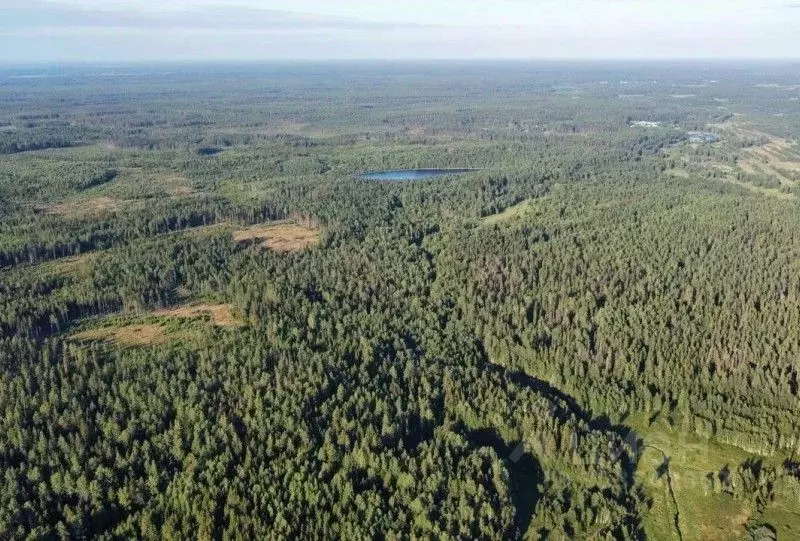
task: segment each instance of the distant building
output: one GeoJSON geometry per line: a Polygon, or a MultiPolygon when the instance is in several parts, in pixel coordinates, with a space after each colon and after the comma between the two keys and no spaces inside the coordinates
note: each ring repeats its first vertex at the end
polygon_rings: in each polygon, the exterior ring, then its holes
{"type": "Polygon", "coordinates": [[[657,128],[661,127],[661,123],[660,122],[648,121],[635,121],[631,123],[631,127],[640,127],[657,128]]]}
{"type": "Polygon", "coordinates": [[[706,132],[701,132],[693,131],[688,133],[688,141],[691,143],[713,143],[718,141],[719,139],[716,135],[706,132]]]}

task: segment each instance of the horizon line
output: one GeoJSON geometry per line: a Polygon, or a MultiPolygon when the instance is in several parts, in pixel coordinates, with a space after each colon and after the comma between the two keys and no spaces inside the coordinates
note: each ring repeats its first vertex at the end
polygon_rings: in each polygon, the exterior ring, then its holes
{"type": "Polygon", "coordinates": [[[674,62],[697,63],[750,62],[774,62],[783,63],[800,62],[800,55],[781,57],[635,57],[626,56],[612,57],[498,57],[494,58],[444,57],[370,58],[321,58],[225,59],[192,59],[88,60],[60,60],[22,61],[18,62],[0,61],[0,69],[26,67],[67,67],[117,65],[225,65],[290,64],[294,63],[311,64],[383,63],[387,64],[398,63],[514,63],[563,63],[648,62],[667,63],[674,62]]]}

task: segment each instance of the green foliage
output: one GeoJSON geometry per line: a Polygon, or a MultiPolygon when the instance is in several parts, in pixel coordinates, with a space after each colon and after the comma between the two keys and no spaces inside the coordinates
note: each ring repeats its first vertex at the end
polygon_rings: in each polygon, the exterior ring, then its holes
{"type": "MultiPolygon", "coordinates": [[[[686,132],[732,120],[714,99],[721,96],[763,129],[777,108],[790,110],[776,128],[783,137],[796,137],[798,107],[753,84],[757,74],[721,68],[584,66],[580,68],[440,67],[310,66],[146,75],[141,72],[102,87],[68,70],[60,84],[36,79],[0,87],[0,349],[0,538],[415,538],[640,539],[653,499],[635,477],[643,443],[624,423],[632,414],[766,456],[797,449],[797,359],[800,352],[800,210],[793,198],[770,198],[701,173],[703,162],[733,164],[750,139],[725,146],[686,146],[686,132]],[[223,329],[197,319],[178,340],[128,347],[72,337],[88,321],[116,325],[189,299],[225,301],[245,326],[223,329]],[[320,245],[294,253],[280,253],[231,239],[232,229],[278,219],[311,221],[323,231],[320,245]],[[464,166],[478,171],[409,184],[357,180],[363,170],[464,166]],[[670,100],[676,88],[700,78],[730,82],[696,90],[692,100],[670,100]],[[690,162],[683,178],[670,173],[684,158],[690,162]],[[632,126],[637,119],[662,123],[658,129],[632,126]]],[[[711,475],[712,493],[752,504],[763,515],[746,529],[755,540],[774,534],[765,517],[797,509],[799,492],[792,463],[782,469],[756,459],[711,475]]],[[[778,66],[765,66],[771,81],[790,77],[778,66]]]]}

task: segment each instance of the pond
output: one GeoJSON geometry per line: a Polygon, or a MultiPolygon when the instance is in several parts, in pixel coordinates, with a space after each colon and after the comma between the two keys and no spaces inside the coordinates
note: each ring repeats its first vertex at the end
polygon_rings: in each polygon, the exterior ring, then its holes
{"type": "Polygon", "coordinates": [[[356,176],[358,179],[380,181],[411,181],[440,176],[461,174],[476,171],[476,169],[412,169],[410,170],[394,170],[367,172],[356,176]]]}

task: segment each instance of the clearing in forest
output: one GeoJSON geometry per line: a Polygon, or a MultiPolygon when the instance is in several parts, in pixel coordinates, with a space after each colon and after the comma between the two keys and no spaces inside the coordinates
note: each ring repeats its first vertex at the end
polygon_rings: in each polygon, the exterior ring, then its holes
{"type": "Polygon", "coordinates": [[[69,217],[90,216],[99,216],[121,210],[130,201],[115,199],[105,196],[100,196],[84,199],[64,202],[51,205],[44,208],[45,213],[50,214],[69,217]]]}
{"type": "Polygon", "coordinates": [[[769,141],[762,145],[745,149],[743,157],[739,160],[738,165],[746,172],[752,174],[764,174],[772,176],[783,185],[795,185],[800,179],[800,148],[786,140],[782,138],[769,136],[769,141]]]}
{"type": "Polygon", "coordinates": [[[183,318],[190,318],[207,315],[210,317],[212,323],[221,327],[234,327],[242,325],[231,313],[231,308],[229,304],[198,304],[159,310],[152,313],[155,316],[183,318]]]}
{"type": "Polygon", "coordinates": [[[167,233],[169,235],[182,235],[196,238],[200,238],[224,233],[227,230],[232,230],[235,226],[228,222],[220,222],[216,223],[191,227],[167,233]]]}
{"type": "Polygon", "coordinates": [[[185,177],[178,175],[169,175],[163,181],[161,185],[169,195],[176,196],[190,195],[196,192],[185,177]]]}
{"type": "Polygon", "coordinates": [[[160,198],[178,198],[196,193],[188,179],[184,176],[173,172],[147,169],[143,168],[128,167],[120,170],[117,180],[113,185],[107,187],[103,194],[120,199],[142,200],[160,198]]]}
{"type": "Polygon", "coordinates": [[[199,338],[198,330],[190,330],[170,325],[166,318],[181,319],[188,319],[208,316],[213,325],[226,328],[240,327],[244,325],[231,314],[230,304],[196,304],[154,311],[142,316],[150,321],[139,323],[116,326],[112,325],[88,329],[72,335],[72,339],[82,341],[106,341],[119,346],[145,346],[158,345],[182,340],[189,341],[199,338]],[[152,318],[165,318],[160,321],[152,321],[152,318]]]}
{"type": "Polygon", "coordinates": [[[294,221],[288,220],[256,225],[233,233],[233,238],[235,242],[260,241],[260,246],[281,252],[296,252],[318,243],[321,237],[319,229],[308,225],[301,225],[294,221]]]}
{"type": "MultiPolygon", "coordinates": [[[[745,538],[748,520],[757,516],[754,502],[749,499],[738,499],[721,489],[719,474],[725,468],[732,470],[753,455],[737,447],[701,438],[693,434],[685,434],[660,419],[651,425],[641,416],[635,415],[625,421],[634,427],[637,435],[644,438],[635,476],[652,499],[652,505],[645,517],[644,526],[646,537],[656,539],[736,540],[745,538]]],[[[796,528],[800,516],[790,511],[792,496],[776,487],[775,500],[769,503],[763,514],[778,531],[779,537],[794,538],[800,532],[796,528]]],[[[765,465],[781,466],[782,456],[762,457],[765,465]]]]}
{"type": "Polygon", "coordinates": [[[66,276],[64,275],[85,277],[91,273],[91,266],[93,261],[97,256],[99,252],[90,252],[84,254],[58,259],[52,261],[39,264],[38,268],[48,274],[59,276],[66,276]]]}
{"type": "Polygon", "coordinates": [[[797,198],[792,190],[800,184],[800,145],[792,141],[757,130],[742,122],[731,122],[711,126],[728,134],[727,139],[735,143],[732,147],[721,146],[736,154],[736,164],[722,162],[712,153],[707,156],[682,153],[679,148],[676,153],[667,152],[667,156],[678,157],[679,165],[670,171],[674,176],[690,177],[692,172],[710,175],[713,171],[714,177],[726,183],[738,186],[758,194],[789,200],[797,198]]]}
{"type": "Polygon", "coordinates": [[[533,209],[536,201],[543,198],[537,198],[535,199],[528,199],[507,208],[503,211],[499,213],[487,216],[482,219],[483,224],[490,225],[505,222],[513,221],[523,217],[533,209]]]}
{"type": "Polygon", "coordinates": [[[58,277],[69,276],[79,278],[88,278],[91,274],[93,262],[102,251],[94,251],[78,255],[59,258],[47,261],[29,264],[22,264],[12,269],[6,271],[5,278],[12,280],[19,280],[25,277],[38,276],[58,277]]]}
{"type": "Polygon", "coordinates": [[[107,341],[119,346],[142,346],[163,344],[173,338],[168,334],[163,326],[155,324],[136,324],[117,327],[104,327],[89,329],[73,335],[72,338],[76,340],[107,341]]]}
{"type": "Polygon", "coordinates": [[[730,131],[741,139],[758,142],[759,144],[743,148],[739,153],[738,166],[744,173],[768,176],[779,182],[783,186],[793,186],[800,183],[800,146],[796,143],[781,137],[769,134],[750,127],[742,123],[732,123],[719,126],[730,131]]]}
{"type": "Polygon", "coordinates": [[[176,174],[155,172],[131,168],[124,168],[118,174],[113,183],[101,186],[101,193],[75,195],[56,203],[43,205],[40,209],[47,214],[68,217],[98,217],[131,209],[136,206],[140,207],[153,201],[168,198],[180,198],[197,194],[186,178],[176,174]]]}

